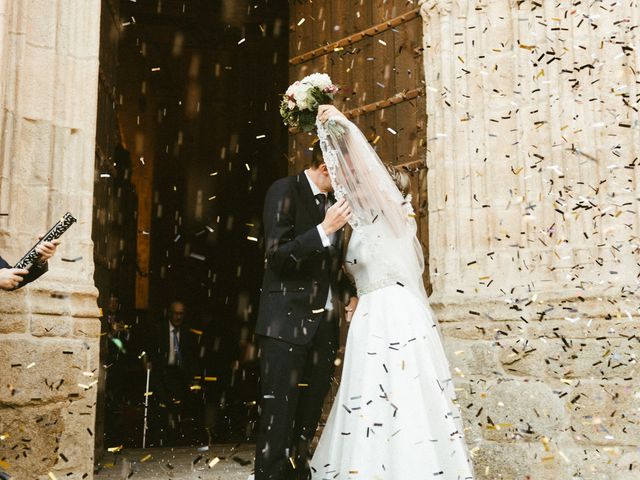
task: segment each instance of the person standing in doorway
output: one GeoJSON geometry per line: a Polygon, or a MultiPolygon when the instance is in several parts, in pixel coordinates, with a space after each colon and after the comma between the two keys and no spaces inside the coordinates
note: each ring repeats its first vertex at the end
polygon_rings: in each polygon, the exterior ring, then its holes
{"type": "Polygon", "coordinates": [[[307,458],[309,445],[318,424],[324,400],[329,388],[338,346],[338,305],[341,300],[352,308],[356,301],[354,289],[342,270],[342,246],[343,228],[351,214],[349,205],[343,201],[334,203],[329,172],[318,147],[314,152],[311,167],[296,175],[277,180],[270,188],[266,196],[263,214],[266,248],[265,268],[256,331],[259,349],[261,384],[261,410],[256,449],[255,480],[307,479],[310,475],[307,458]]]}
{"type": "Polygon", "coordinates": [[[182,301],[176,300],[170,303],[168,308],[166,318],[154,326],[149,339],[150,344],[147,350],[151,371],[151,377],[153,396],[154,413],[150,427],[152,441],[161,445],[176,444],[184,439],[183,424],[186,412],[194,369],[194,348],[193,335],[185,325],[185,305],[182,301]]]}

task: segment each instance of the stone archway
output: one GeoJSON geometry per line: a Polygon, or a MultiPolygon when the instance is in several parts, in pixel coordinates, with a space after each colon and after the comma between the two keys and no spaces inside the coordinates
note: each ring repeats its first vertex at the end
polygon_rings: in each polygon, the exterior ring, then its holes
{"type": "Polygon", "coordinates": [[[477,478],[580,478],[598,475],[602,478],[631,479],[638,474],[637,388],[633,387],[638,355],[637,248],[637,147],[638,143],[637,76],[638,64],[636,27],[640,12],[636,4],[618,4],[602,9],[597,4],[523,1],[431,0],[422,2],[428,123],[429,254],[434,295],[430,298],[440,320],[466,420],[468,441],[475,455],[477,478]]]}
{"type": "Polygon", "coordinates": [[[98,362],[99,313],[96,304],[97,293],[93,283],[93,260],[91,232],[100,10],[100,0],[15,1],[3,0],[0,4],[0,171],[0,252],[8,261],[16,261],[65,211],[70,211],[80,220],[66,235],[48,273],[34,284],[17,292],[0,292],[0,465],[17,478],[90,478],[93,472],[94,410],[98,362]]]}

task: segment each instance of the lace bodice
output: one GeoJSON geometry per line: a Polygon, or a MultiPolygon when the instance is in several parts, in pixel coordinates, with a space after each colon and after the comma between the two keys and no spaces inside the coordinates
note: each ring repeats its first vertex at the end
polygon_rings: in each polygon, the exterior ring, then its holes
{"type": "Polygon", "coordinates": [[[412,239],[391,239],[387,237],[384,241],[384,250],[382,247],[383,237],[374,225],[356,227],[349,241],[345,263],[346,269],[354,277],[359,297],[375,290],[400,283],[405,286],[410,280],[403,275],[398,256],[410,249],[412,239]],[[391,241],[395,245],[390,245],[391,241]]]}
{"type": "Polygon", "coordinates": [[[352,215],[349,221],[354,230],[347,253],[346,268],[353,275],[360,296],[381,288],[399,283],[411,291],[423,301],[427,302],[422,277],[424,266],[424,256],[416,234],[417,227],[409,198],[403,197],[380,158],[357,126],[342,116],[336,116],[323,123],[318,120],[317,125],[320,144],[337,199],[346,198],[352,210],[352,215]]]}

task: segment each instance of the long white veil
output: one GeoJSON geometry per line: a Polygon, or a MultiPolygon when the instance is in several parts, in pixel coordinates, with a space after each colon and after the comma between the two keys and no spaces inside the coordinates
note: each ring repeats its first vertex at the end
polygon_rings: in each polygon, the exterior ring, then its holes
{"type": "Polygon", "coordinates": [[[380,261],[393,273],[404,286],[408,288],[421,300],[427,303],[427,298],[422,277],[424,269],[424,258],[421,246],[416,236],[417,228],[410,199],[403,196],[377,154],[357,126],[342,116],[335,115],[324,123],[316,121],[321,150],[331,178],[336,198],[346,198],[352,208],[354,218],[349,222],[355,231],[367,231],[366,237],[377,239],[377,253],[380,261]]]}

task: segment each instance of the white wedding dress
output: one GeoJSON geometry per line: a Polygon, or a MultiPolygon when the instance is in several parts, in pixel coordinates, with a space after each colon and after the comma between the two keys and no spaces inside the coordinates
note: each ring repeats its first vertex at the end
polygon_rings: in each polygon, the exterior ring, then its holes
{"type": "MultiPolygon", "coordinates": [[[[359,302],[349,328],[340,386],[318,445],[310,462],[313,480],[343,480],[350,479],[373,480],[473,480],[472,466],[464,438],[461,417],[455,401],[454,386],[433,311],[429,306],[422,282],[422,253],[415,235],[415,224],[407,201],[402,202],[402,208],[390,208],[389,203],[400,198],[392,191],[374,213],[366,210],[376,207],[376,201],[366,201],[358,213],[357,201],[363,194],[364,165],[358,166],[357,158],[363,161],[367,169],[377,169],[376,190],[394,190],[382,176],[376,162],[364,148],[353,125],[345,120],[344,125],[352,130],[346,133],[349,145],[341,145],[346,134],[340,131],[331,142],[331,132],[319,130],[323,151],[338,196],[346,196],[355,207],[354,230],[347,249],[346,266],[358,288],[359,302]],[[359,176],[351,188],[344,176],[350,172],[359,176]],[[348,172],[340,172],[340,163],[344,157],[348,172]],[[374,219],[367,222],[366,213],[372,213],[374,219]],[[388,217],[401,215],[400,221],[388,217]]],[[[367,191],[368,200],[376,193],[367,191]]]]}

